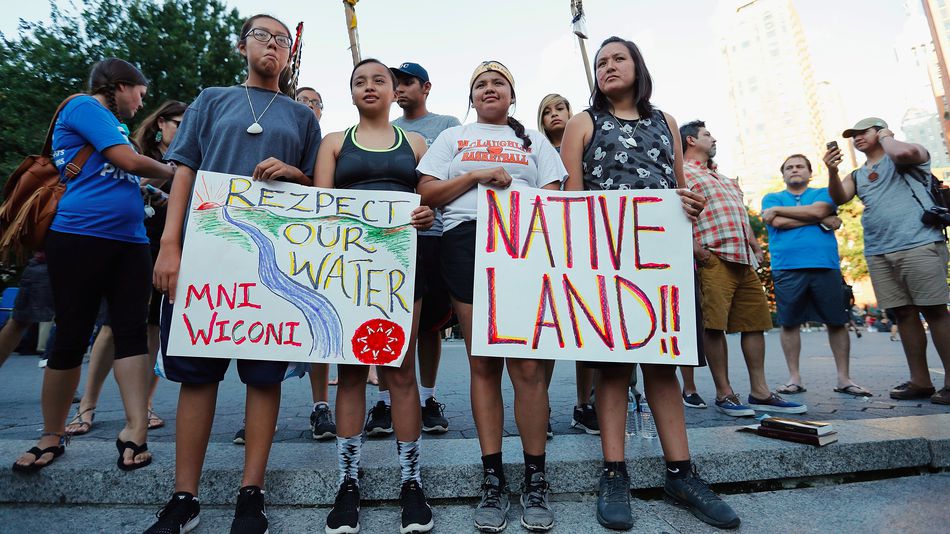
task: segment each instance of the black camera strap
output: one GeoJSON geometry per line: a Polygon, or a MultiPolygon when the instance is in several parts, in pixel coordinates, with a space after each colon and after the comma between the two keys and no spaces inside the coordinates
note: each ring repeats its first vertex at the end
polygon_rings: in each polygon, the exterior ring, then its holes
{"type": "MultiPolygon", "coordinates": [[[[907,185],[912,197],[922,210],[922,214],[928,211],[923,205],[921,201],[915,192],[912,185],[908,179],[905,173],[900,170],[896,165],[895,169],[907,185]]],[[[921,182],[935,206],[939,206],[941,204],[930,194],[931,187],[930,180],[933,178],[928,174],[925,178],[926,182],[921,182]]],[[[947,238],[947,227],[943,225],[942,229],[945,239],[947,238]]]]}

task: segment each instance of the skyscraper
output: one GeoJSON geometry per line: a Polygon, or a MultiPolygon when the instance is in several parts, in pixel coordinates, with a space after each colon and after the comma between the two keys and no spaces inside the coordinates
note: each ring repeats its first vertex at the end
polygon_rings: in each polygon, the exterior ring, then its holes
{"type": "Polygon", "coordinates": [[[813,69],[800,20],[791,0],[731,0],[721,29],[720,48],[731,84],[730,95],[737,128],[737,167],[735,171],[750,203],[755,206],[764,194],[775,187],[780,174],[779,166],[786,156],[796,152],[805,154],[817,164],[825,150],[825,132],[813,69]]]}
{"type": "Polygon", "coordinates": [[[950,146],[950,103],[947,96],[950,92],[950,76],[948,76],[948,55],[950,55],[950,8],[945,0],[921,0],[932,38],[936,62],[936,68],[932,69],[931,79],[937,114],[941,123],[945,145],[950,146]]]}

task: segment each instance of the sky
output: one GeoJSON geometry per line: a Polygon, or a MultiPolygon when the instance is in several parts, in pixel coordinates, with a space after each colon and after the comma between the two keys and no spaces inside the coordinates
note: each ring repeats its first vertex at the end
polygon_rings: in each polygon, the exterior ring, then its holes
{"type": "MultiPolygon", "coordinates": [[[[570,0],[522,0],[500,4],[496,2],[362,0],[356,5],[362,57],[374,57],[393,67],[405,61],[419,62],[428,70],[433,85],[428,105],[431,112],[453,115],[468,123],[475,120],[474,110],[466,119],[469,75],[479,62],[493,58],[507,65],[514,75],[517,100],[514,116],[530,128],[537,128],[537,106],[543,96],[554,91],[567,97],[576,113],[586,107],[589,94],[578,42],[571,30],[570,0]]],[[[732,157],[729,140],[735,135],[726,79],[719,50],[718,16],[737,0],[588,0],[584,2],[590,39],[586,43],[591,59],[602,39],[615,34],[637,42],[654,79],[653,103],[683,123],[700,117],[719,140],[718,164],[728,173],[732,157]]],[[[895,48],[908,20],[904,0],[793,0],[804,27],[817,81],[830,80],[842,95],[849,123],[870,115],[881,117],[897,127],[907,106],[903,92],[908,80],[899,80],[895,48]]],[[[276,16],[293,28],[299,20],[304,22],[304,44],[300,84],[316,87],[323,95],[325,107],[321,127],[325,133],[344,129],[358,120],[347,86],[352,67],[342,1],[321,0],[304,3],[297,0],[225,0],[245,17],[261,12],[276,16]]],[[[16,35],[17,19],[48,21],[47,3],[0,0],[5,15],[0,22],[0,31],[9,38],[16,35]]],[[[395,104],[390,115],[394,118],[402,112],[395,104]]],[[[57,0],[57,4],[68,10],[69,1],[57,0]]],[[[910,0],[915,9],[920,0],[910,0]]]]}

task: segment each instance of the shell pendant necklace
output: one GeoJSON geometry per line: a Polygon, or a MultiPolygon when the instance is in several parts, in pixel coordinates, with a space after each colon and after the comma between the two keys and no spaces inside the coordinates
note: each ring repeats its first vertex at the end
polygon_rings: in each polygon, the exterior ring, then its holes
{"type": "Polygon", "coordinates": [[[275,92],[271,100],[259,116],[257,116],[254,110],[252,102],[249,94],[249,90],[246,84],[244,84],[249,105],[254,121],[246,130],[247,133],[253,135],[257,135],[263,132],[263,129],[260,123],[260,121],[280,92],[275,92]]]}
{"type": "MultiPolygon", "coordinates": [[[[637,118],[637,123],[632,132],[626,138],[621,135],[619,139],[623,143],[629,147],[637,148],[638,144],[634,137],[640,125],[640,118],[637,118]]],[[[623,128],[619,120],[614,114],[607,112],[617,125],[620,131],[626,133],[623,128]]]]}

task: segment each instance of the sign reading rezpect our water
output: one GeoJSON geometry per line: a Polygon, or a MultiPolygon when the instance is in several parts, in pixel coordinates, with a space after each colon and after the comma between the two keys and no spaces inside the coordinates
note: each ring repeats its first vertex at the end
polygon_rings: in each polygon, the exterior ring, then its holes
{"type": "Polygon", "coordinates": [[[419,204],[419,195],[384,191],[321,189],[280,182],[259,182],[246,177],[199,171],[189,207],[168,351],[171,355],[399,366],[410,336],[413,303],[417,231],[410,225],[410,214],[419,204]]]}
{"type": "Polygon", "coordinates": [[[472,353],[479,355],[633,363],[697,364],[698,358],[692,246],[692,226],[683,211],[679,195],[673,190],[634,190],[567,192],[516,188],[498,190],[479,185],[475,268],[472,353]]]}

